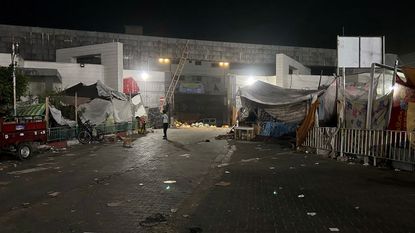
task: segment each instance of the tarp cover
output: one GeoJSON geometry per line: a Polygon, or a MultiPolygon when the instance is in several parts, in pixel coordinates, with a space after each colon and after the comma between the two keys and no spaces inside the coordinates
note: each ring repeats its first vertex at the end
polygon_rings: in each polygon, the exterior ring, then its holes
{"type": "Polygon", "coordinates": [[[69,88],[64,90],[62,93],[65,96],[75,96],[75,94],[79,97],[84,97],[92,99],[96,98],[100,98],[107,99],[116,98],[120,100],[127,100],[127,99],[126,95],[111,88],[107,86],[100,81],[98,80],[95,84],[89,85],[85,85],[82,83],[80,83],[69,88]]]}
{"type": "Polygon", "coordinates": [[[254,84],[240,88],[239,91],[243,106],[249,109],[253,109],[257,107],[264,109],[268,113],[278,121],[289,123],[300,122],[304,119],[310,105],[310,101],[314,95],[320,94],[323,91],[309,90],[287,89],[260,81],[256,81],[254,84]]]}
{"type": "Polygon", "coordinates": [[[56,122],[60,125],[66,125],[71,126],[71,127],[76,125],[76,122],[72,120],[67,119],[63,117],[61,111],[55,108],[55,107],[51,105],[49,106],[49,110],[51,114],[51,115],[56,122]]]}
{"type": "Polygon", "coordinates": [[[79,118],[84,122],[89,119],[91,123],[96,124],[100,124],[104,122],[108,117],[112,115],[113,111],[113,107],[111,102],[103,99],[97,98],[95,100],[94,98],[91,102],[84,104],[80,105],[78,108],[81,113],[79,118]]]}
{"type": "Polygon", "coordinates": [[[252,101],[260,104],[276,106],[281,105],[291,104],[301,102],[310,99],[312,94],[317,94],[321,91],[312,90],[308,90],[290,89],[280,87],[261,81],[257,81],[251,85],[243,87],[239,89],[239,95],[252,101]]]}

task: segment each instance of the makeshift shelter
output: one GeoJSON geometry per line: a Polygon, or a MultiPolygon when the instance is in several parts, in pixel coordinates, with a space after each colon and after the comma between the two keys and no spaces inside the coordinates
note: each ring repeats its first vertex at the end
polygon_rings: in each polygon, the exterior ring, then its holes
{"type": "Polygon", "coordinates": [[[299,123],[303,121],[310,108],[312,97],[321,95],[324,91],[320,90],[308,90],[288,89],[280,87],[260,81],[256,81],[254,84],[240,88],[238,93],[241,98],[242,106],[254,114],[256,124],[260,124],[261,130],[259,134],[263,136],[270,136],[277,137],[286,134],[294,133],[299,123]]]}
{"type": "Polygon", "coordinates": [[[95,124],[100,124],[106,122],[118,123],[131,121],[134,116],[146,116],[145,110],[143,111],[144,107],[140,107],[142,104],[140,93],[136,95],[131,99],[123,93],[114,90],[104,84],[100,81],[91,85],[85,85],[80,83],[61,92],[65,96],[64,101],[66,104],[75,105],[75,96],[80,119],[83,121],[89,120],[95,124]]]}

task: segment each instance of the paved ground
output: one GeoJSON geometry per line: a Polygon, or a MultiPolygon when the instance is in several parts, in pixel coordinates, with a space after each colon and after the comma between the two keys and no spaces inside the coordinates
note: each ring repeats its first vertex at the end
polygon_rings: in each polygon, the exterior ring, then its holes
{"type": "Polygon", "coordinates": [[[169,141],[161,140],[161,130],[137,139],[133,144],[133,148],[123,148],[121,144],[100,144],[74,147],[67,151],[44,154],[24,163],[0,160],[0,232],[192,232],[242,232],[329,232],[337,230],[341,232],[415,232],[415,174],[340,162],[315,155],[292,152],[289,143],[239,142],[213,139],[215,135],[226,133],[223,129],[184,129],[169,131],[169,141]],[[160,213],[167,217],[167,222],[153,227],[143,227],[138,223],[154,213],[160,213]],[[163,184],[168,180],[175,180],[175,184],[163,184]]]}
{"type": "Polygon", "coordinates": [[[398,172],[328,159],[315,155],[296,153],[292,152],[289,146],[281,144],[249,143],[241,143],[235,142],[236,150],[229,165],[218,169],[222,170],[222,175],[211,182],[210,188],[203,191],[195,192],[193,200],[180,207],[185,210],[176,215],[175,232],[189,232],[189,228],[201,229],[205,232],[328,232],[336,231],[343,232],[415,232],[415,174],[406,172],[398,172]],[[229,182],[229,186],[218,186],[214,184],[222,181],[229,182]]]}
{"type": "Polygon", "coordinates": [[[209,130],[201,129],[189,130],[169,130],[169,141],[162,140],[162,134],[160,130],[137,139],[133,144],[133,148],[123,148],[121,144],[101,144],[82,146],[77,146],[65,152],[44,154],[22,164],[15,161],[2,161],[2,166],[16,163],[17,167],[12,166],[4,169],[0,174],[0,232],[142,232],[146,230],[140,227],[139,222],[154,213],[161,213],[167,216],[188,196],[208,171],[215,160],[221,161],[228,151],[227,141],[214,141],[214,136],[225,133],[225,129],[209,130]],[[167,180],[175,180],[176,184],[163,184],[167,180]],[[212,142],[204,142],[207,138],[212,142]],[[32,169],[45,169],[39,171],[32,169]]]}

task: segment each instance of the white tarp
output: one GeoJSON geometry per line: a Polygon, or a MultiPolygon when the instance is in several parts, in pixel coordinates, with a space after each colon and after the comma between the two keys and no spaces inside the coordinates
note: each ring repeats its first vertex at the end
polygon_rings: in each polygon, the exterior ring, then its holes
{"type": "Polygon", "coordinates": [[[132,120],[132,107],[129,101],[124,101],[116,99],[112,99],[112,103],[114,110],[114,119],[116,123],[123,122],[127,122],[132,120]]]}
{"type": "Polygon", "coordinates": [[[102,99],[98,98],[94,98],[91,102],[83,104],[78,106],[78,110],[81,112],[80,117],[83,123],[84,122],[89,119],[91,123],[96,124],[100,124],[104,122],[107,118],[113,114],[113,110],[112,103],[109,101],[102,99]]]}
{"type": "Polygon", "coordinates": [[[55,107],[51,105],[49,106],[49,110],[51,114],[51,115],[56,122],[60,125],[66,125],[71,126],[71,127],[76,125],[76,122],[65,118],[62,115],[61,111],[55,108],[55,107]]]}
{"type": "Polygon", "coordinates": [[[131,99],[133,106],[133,113],[134,117],[138,117],[147,116],[147,113],[143,104],[143,102],[140,94],[139,94],[135,96],[131,99]]]}

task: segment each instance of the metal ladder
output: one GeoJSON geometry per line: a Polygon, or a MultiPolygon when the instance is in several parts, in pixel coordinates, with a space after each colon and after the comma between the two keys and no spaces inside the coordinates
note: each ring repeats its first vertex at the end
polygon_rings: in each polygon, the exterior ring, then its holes
{"type": "Polygon", "coordinates": [[[179,80],[186,61],[188,57],[189,53],[188,48],[189,40],[187,40],[182,52],[182,54],[178,65],[173,76],[170,84],[167,90],[165,97],[165,105],[167,105],[171,103],[174,93],[176,87],[179,80]]]}

